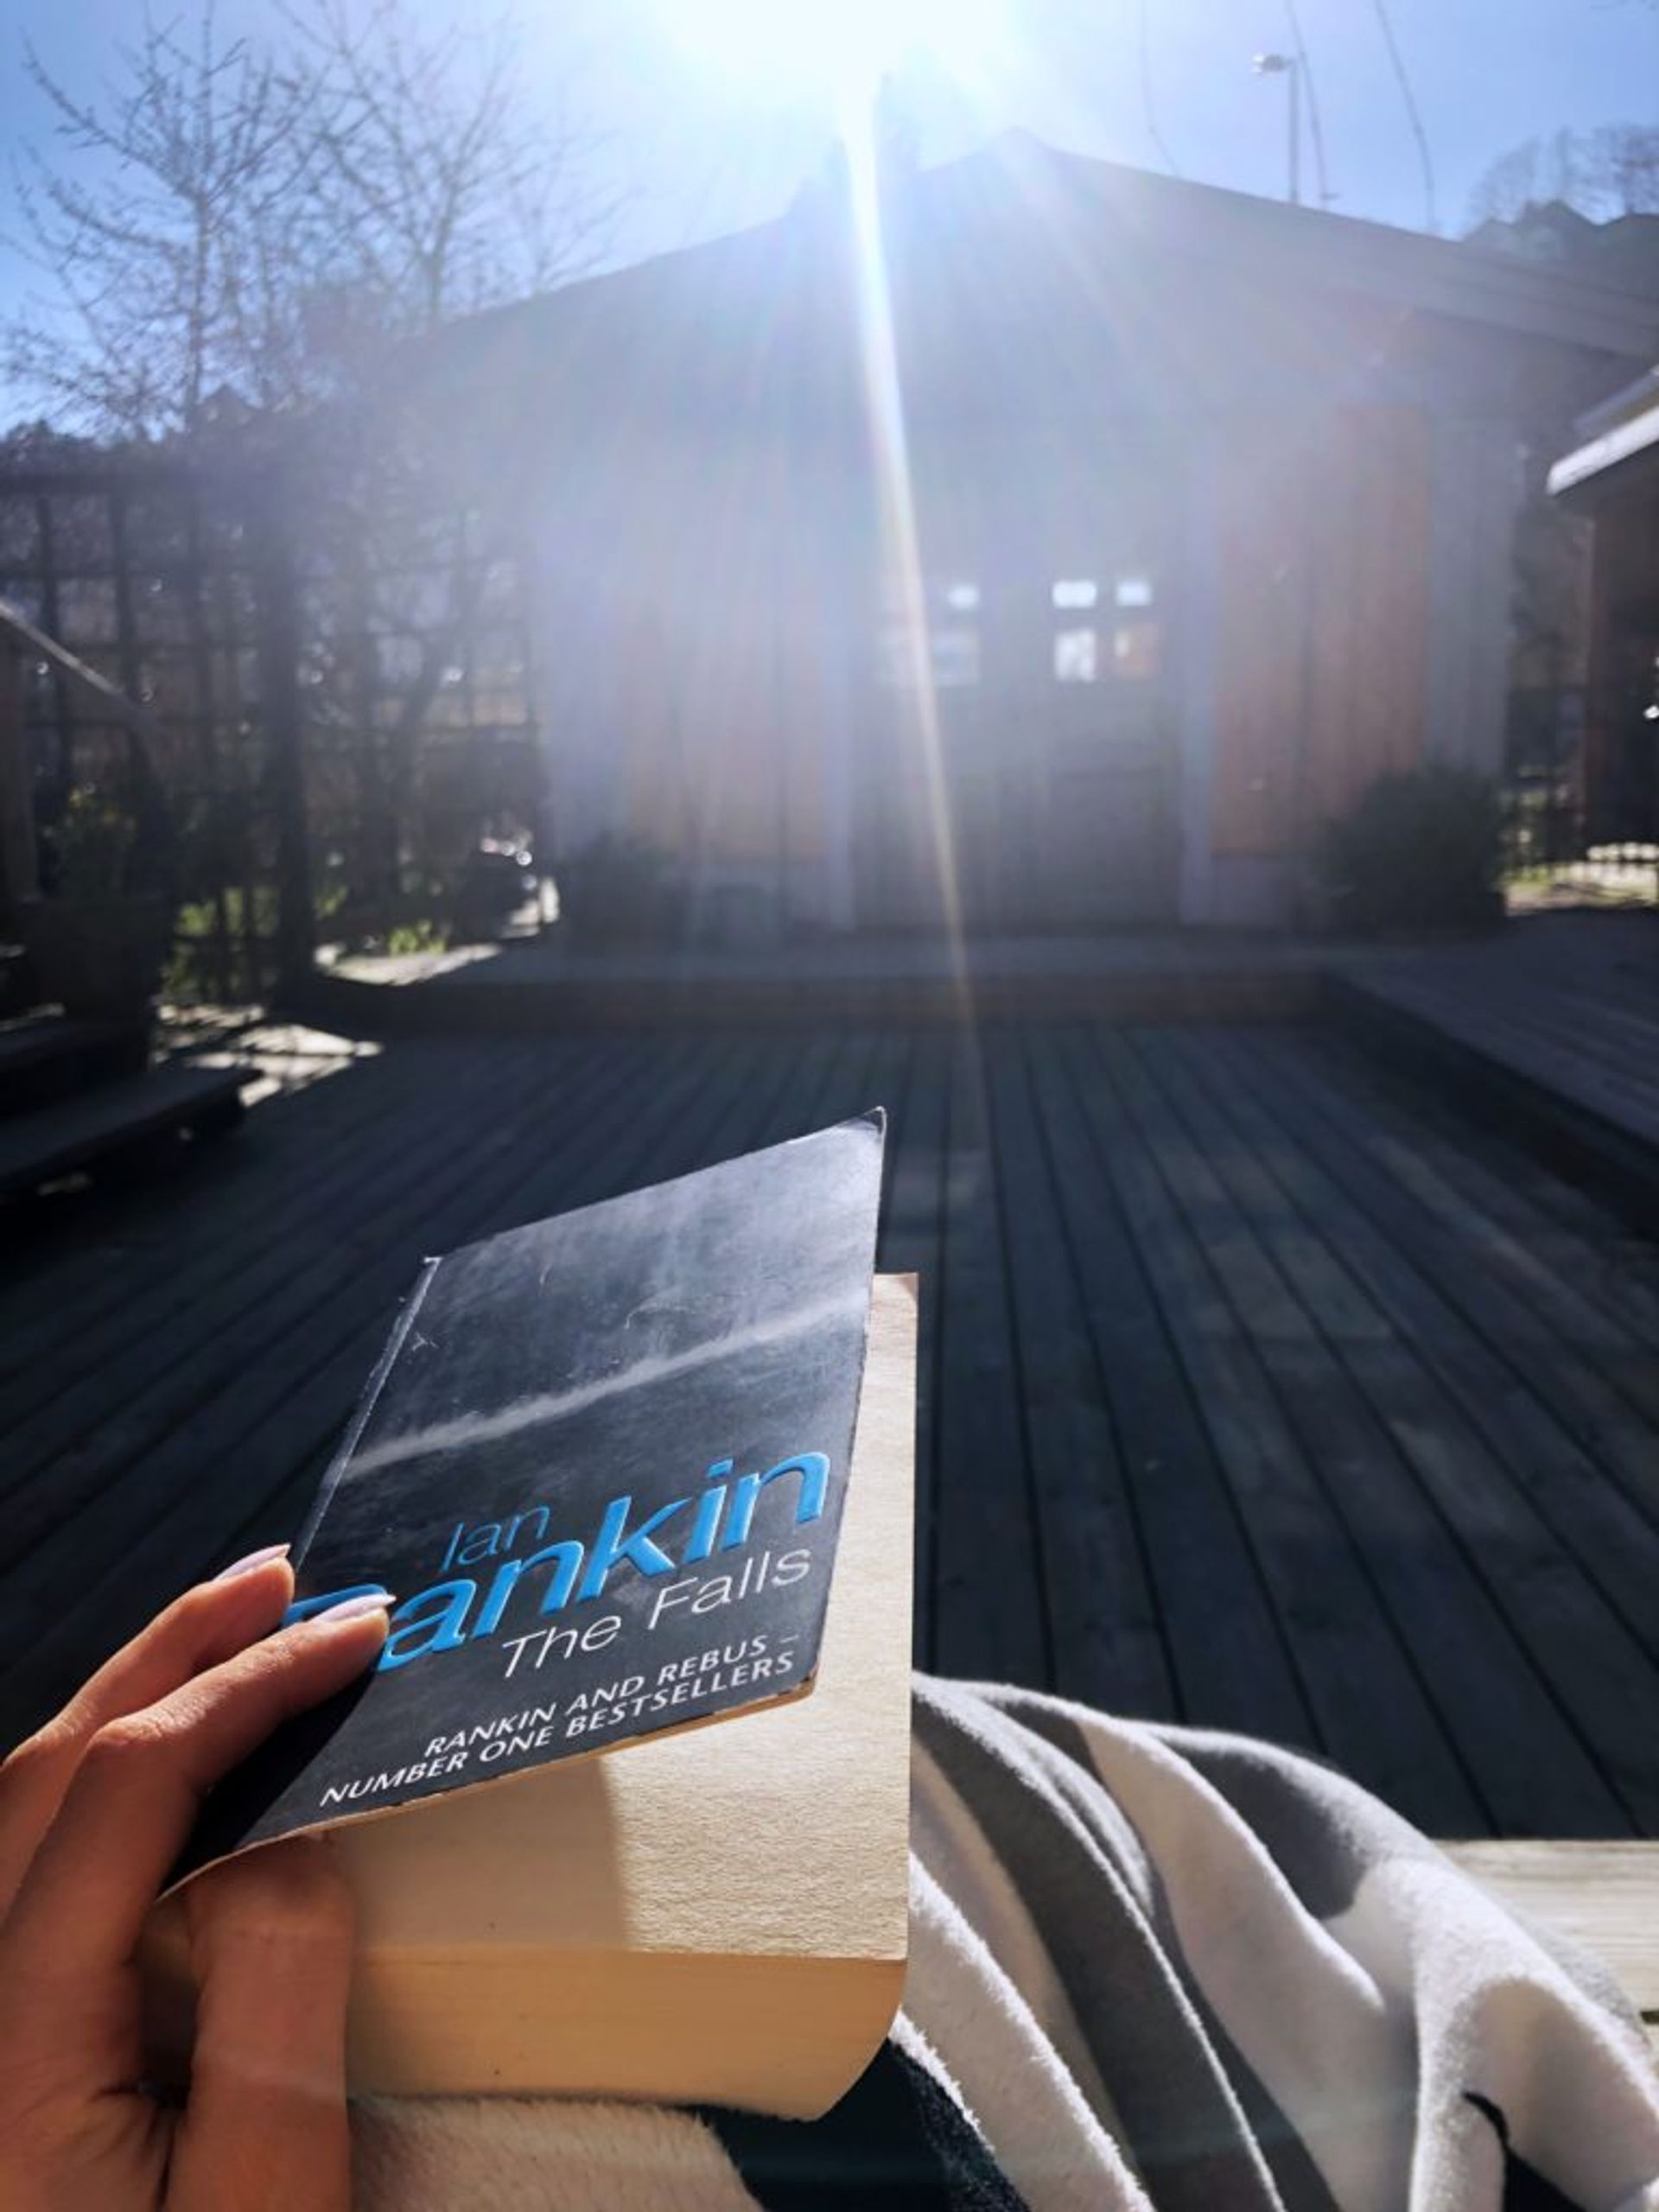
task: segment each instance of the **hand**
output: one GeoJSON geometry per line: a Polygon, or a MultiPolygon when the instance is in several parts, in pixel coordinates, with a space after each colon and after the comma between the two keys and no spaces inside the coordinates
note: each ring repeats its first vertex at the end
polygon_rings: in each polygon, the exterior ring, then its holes
{"type": "Polygon", "coordinates": [[[351,2196],[343,2050],[352,1944],[351,1900],[324,1845],[300,1838],[256,1851],[204,1873],[185,1891],[192,1965],[200,1990],[187,2102],[166,2107],[144,2088],[141,1990],[134,1956],[143,1923],[210,1786],[284,1719],[344,1687],[375,1658],[387,1630],[384,1607],[344,1608],[272,1634],[292,1596],[292,1573],[279,1553],[188,1592],[96,1674],[63,1712],[0,1765],[0,2212],[346,2212],[351,2196]]]}

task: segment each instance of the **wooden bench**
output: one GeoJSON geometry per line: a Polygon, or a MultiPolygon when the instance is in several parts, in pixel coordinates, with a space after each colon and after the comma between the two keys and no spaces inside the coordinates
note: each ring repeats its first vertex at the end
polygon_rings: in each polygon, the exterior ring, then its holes
{"type": "Polygon", "coordinates": [[[1592,1952],[1605,1964],[1638,2008],[1659,2056],[1659,1841],[1523,1841],[1446,1843],[1447,1854],[1520,1917],[1592,1952]]]}
{"type": "Polygon", "coordinates": [[[239,1088],[246,1075],[239,1069],[205,1069],[175,1064],[105,1084],[73,1099],[0,1121],[0,1195],[25,1193],[64,1175],[131,1154],[141,1146],[186,1131],[202,1137],[233,1126],[241,1114],[239,1088]]]}
{"type": "Polygon", "coordinates": [[[39,1014],[0,1022],[0,1116],[8,1116],[51,1106],[94,1085],[144,1071],[149,1058],[147,1025],[142,1019],[125,1026],[39,1014]]]}
{"type": "Polygon", "coordinates": [[[1497,957],[1465,954],[1355,969],[1326,978],[1325,1008],[1360,1042],[1416,1077],[1434,1079],[1496,1128],[1541,1153],[1550,1165],[1607,1198],[1649,1234],[1659,1234],[1659,986],[1645,978],[1630,987],[1591,970],[1577,978],[1510,969],[1497,957]]]}

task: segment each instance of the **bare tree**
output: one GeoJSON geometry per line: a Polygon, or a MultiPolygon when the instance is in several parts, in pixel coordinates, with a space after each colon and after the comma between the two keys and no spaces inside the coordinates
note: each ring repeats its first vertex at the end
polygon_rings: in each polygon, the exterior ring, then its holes
{"type": "Polygon", "coordinates": [[[359,830],[350,860],[351,894],[389,916],[405,880],[422,736],[442,712],[466,637],[493,620],[519,517],[511,496],[490,497],[462,465],[463,425],[435,423],[410,366],[442,322],[583,274],[608,252],[623,202],[614,152],[582,123],[569,89],[539,99],[508,18],[457,25],[404,0],[286,0],[269,41],[222,40],[207,0],[187,26],[147,19],[101,97],[82,96],[28,59],[54,118],[54,143],[27,156],[22,180],[29,243],[49,290],[4,334],[13,377],[38,392],[59,421],[123,438],[158,437],[207,455],[231,444],[245,462],[279,438],[281,469],[247,472],[251,501],[291,543],[303,635],[302,687],[318,773],[355,783],[359,830]]]}
{"type": "Polygon", "coordinates": [[[322,230],[346,264],[337,272],[397,330],[429,328],[448,318],[585,275],[610,247],[621,195],[601,180],[606,142],[577,118],[568,93],[556,94],[548,112],[531,105],[518,34],[501,19],[474,29],[416,26],[404,0],[316,0],[285,11],[296,41],[289,84],[314,107],[312,191],[322,230]]]}
{"type": "Polygon", "coordinates": [[[1591,169],[1595,186],[1609,213],[1659,213],[1659,126],[1643,124],[1604,125],[1592,134],[1591,169]]]}
{"type": "Polygon", "coordinates": [[[13,320],[5,332],[8,365],[15,381],[35,390],[53,411],[98,430],[129,435],[194,430],[209,396],[220,383],[237,382],[254,403],[266,398],[264,357],[249,350],[232,302],[232,271],[248,254],[260,213],[303,188],[306,162],[293,88],[243,41],[220,44],[210,6],[190,35],[146,21],[141,39],[118,50],[121,79],[105,100],[79,98],[49,74],[30,48],[24,66],[53,110],[58,161],[36,146],[27,150],[17,177],[28,253],[52,287],[45,301],[13,320]]]}
{"type": "Polygon", "coordinates": [[[1659,126],[1635,123],[1600,126],[1585,132],[1566,130],[1524,142],[1494,159],[1478,182],[1469,205],[1471,225],[1491,219],[1514,221],[1529,207],[1558,201],[1593,220],[1607,220],[1624,214],[1659,213],[1659,126]]]}
{"type": "Polygon", "coordinates": [[[118,50],[116,81],[102,97],[82,96],[50,74],[31,50],[24,64],[53,113],[54,144],[28,149],[19,168],[25,247],[44,282],[44,295],[4,329],[5,358],[13,379],[75,424],[122,435],[192,434],[216,398],[267,411],[339,391],[391,340],[586,272],[608,251],[623,201],[603,140],[582,123],[568,89],[533,101],[516,32],[505,16],[468,29],[419,17],[407,0],[294,0],[270,44],[220,38],[211,0],[189,25],[145,19],[138,39],[118,50]]]}

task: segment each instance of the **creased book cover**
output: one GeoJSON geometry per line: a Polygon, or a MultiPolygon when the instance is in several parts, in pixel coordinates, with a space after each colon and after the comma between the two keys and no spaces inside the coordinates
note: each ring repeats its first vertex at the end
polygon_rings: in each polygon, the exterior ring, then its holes
{"type": "Polygon", "coordinates": [[[489,1238],[428,1263],[401,1313],[296,1548],[297,1614],[378,1586],[395,1594],[391,1631],[378,1665],[347,1693],[283,1730],[211,1796],[179,1875],[233,1850],[807,1692],[817,1668],[862,1375],[880,1183],[883,1122],[879,1113],[670,1182],[489,1238]]]}

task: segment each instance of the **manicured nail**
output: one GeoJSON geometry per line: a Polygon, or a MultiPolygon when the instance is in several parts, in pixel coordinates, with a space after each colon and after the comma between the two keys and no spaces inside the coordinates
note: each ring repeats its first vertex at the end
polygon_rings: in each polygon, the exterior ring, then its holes
{"type": "Polygon", "coordinates": [[[225,1567],[213,1580],[220,1582],[232,1580],[287,1556],[290,1548],[289,1543],[283,1542],[264,1547],[251,1553],[225,1567]]]}
{"type": "Polygon", "coordinates": [[[311,1617],[312,1625],[340,1624],[380,1611],[388,1611],[395,1601],[391,1592],[364,1592],[344,1599],[335,1605],[311,1617]]]}

